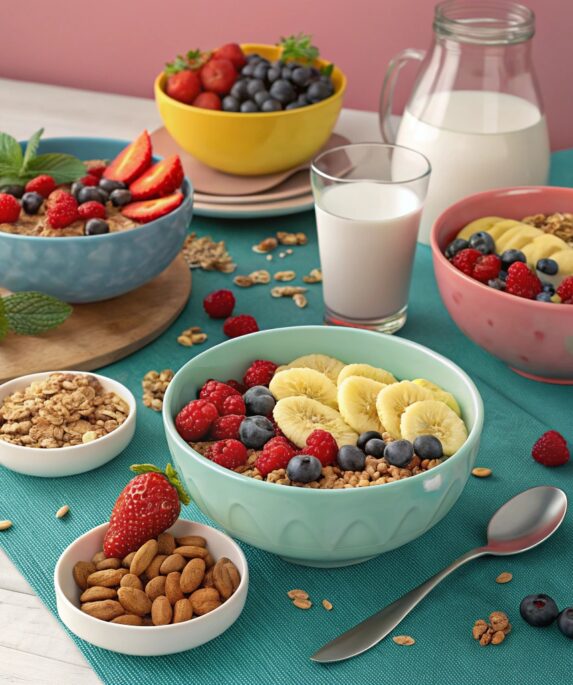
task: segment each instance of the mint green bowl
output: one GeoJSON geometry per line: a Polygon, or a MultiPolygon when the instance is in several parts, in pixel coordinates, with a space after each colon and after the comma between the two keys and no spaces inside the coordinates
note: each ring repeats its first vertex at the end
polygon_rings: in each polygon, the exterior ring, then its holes
{"type": "Polygon", "coordinates": [[[279,555],[292,562],[311,566],[334,567],[358,563],[408,543],[423,534],[444,517],[460,496],[474,465],[483,424],[483,403],[476,387],[466,373],[446,358],[422,346],[401,338],[348,328],[310,326],[268,330],[234,339],[199,354],[180,369],[169,386],[164,399],[163,417],[169,449],[179,472],[199,508],[231,535],[251,545],[279,555]],[[219,466],[194,451],[177,433],[173,419],[182,407],[197,396],[197,391],[207,379],[240,379],[248,366],[254,359],[269,359],[281,364],[308,353],[324,353],[348,363],[358,362],[386,368],[400,379],[427,378],[454,394],[460,405],[469,433],[467,441],[457,453],[435,469],[401,481],[363,488],[328,490],[288,487],[251,479],[219,466]]]}

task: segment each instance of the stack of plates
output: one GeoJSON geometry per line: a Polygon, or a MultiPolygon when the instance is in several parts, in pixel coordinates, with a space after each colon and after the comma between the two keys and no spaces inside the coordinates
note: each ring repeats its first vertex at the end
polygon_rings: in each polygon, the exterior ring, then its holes
{"type": "MultiPolygon", "coordinates": [[[[164,128],[160,128],[151,134],[154,152],[161,156],[179,154],[186,174],[191,180],[194,190],[194,214],[201,216],[234,219],[242,219],[283,215],[301,212],[312,209],[313,205],[309,171],[310,162],[285,172],[255,177],[235,176],[218,171],[203,164],[181,149],[164,128]]],[[[333,134],[322,150],[348,144],[348,141],[344,136],[333,134]]]]}

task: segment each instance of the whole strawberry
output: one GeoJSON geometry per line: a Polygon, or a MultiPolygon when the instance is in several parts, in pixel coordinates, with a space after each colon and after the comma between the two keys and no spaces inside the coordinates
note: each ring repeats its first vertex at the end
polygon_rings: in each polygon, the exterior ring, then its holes
{"type": "Polygon", "coordinates": [[[131,465],[131,470],[138,474],[124,488],[116,501],[111,514],[109,527],[105,535],[103,549],[106,557],[121,558],[136,550],[149,539],[154,538],[172,526],[179,516],[181,503],[188,504],[190,499],[173,467],[168,463],[164,472],[152,464],[131,465]]]}

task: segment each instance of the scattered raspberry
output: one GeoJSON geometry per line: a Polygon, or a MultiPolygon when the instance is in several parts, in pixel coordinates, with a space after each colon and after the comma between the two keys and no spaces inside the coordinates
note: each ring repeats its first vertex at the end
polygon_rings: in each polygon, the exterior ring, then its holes
{"type": "Polygon", "coordinates": [[[95,175],[89,174],[79,179],[79,182],[83,184],[85,186],[97,186],[99,181],[99,180],[95,175]]]}
{"type": "Polygon", "coordinates": [[[247,389],[247,387],[241,383],[233,379],[231,379],[226,381],[226,384],[238,391],[241,395],[245,393],[247,389]]]}
{"type": "Polygon", "coordinates": [[[501,267],[501,260],[497,255],[491,254],[486,255],[481,255],[476,262],[471,275],[475,279],[483,283],[485,283],[498,277],[501,267]]]}
{"type": "Polygon", "coordinates": [[[239,428],[244,418],[244,415],[239,415],[229,414],[216,418],[211,427],[208,436],[210,440],[239,439],[239,428]]]}
{"type": "Polygon", "coordinates": [[[222,289],[208,294],[203,301],[203,306],[206,312],[211,318],[220,319],[225,318],[230,316],[234,308],[236,301],[233,294],[230,290],[222,289]]]}
{"type": "Polygon", "coordinates": [[[243,378],[243,382],[248,388],[259,385],[268,386],[278,366],[278,365],[271,361],[265,360],[255,360],[247,370],[243,378]]]}
{"type": "Polygon", "coordinates": [[[246,416],[246,408],[245,403],[242,396],[238,394],[229,396],[224,399],[223,404],[222,415],[233,415],[231,414],[246,416]]]}
{"type": "Polygon", "coordinates": [[[210,457],[212,461],[228,469],[234,469],[245,464],[248,457],[247,449],[240,441],[233,439],[227,439],[214,443],[211,448],[210,457]]]}
{"type": "Polygon", "coordinates": [[[573,299],[573,276],[567,276],[561,283],[558,287],[556,291],[563,303],[570,304],[573,299]]]}
{"type": "Polygon", "coordinates": [[[250,315],[243,314],[233,317],[227,318],[224,324],[223,329],[224,333],[230,338],[234,338],[251,333],[259,331],[259,328],[255,318],[250,315]]]}
{"type": "Polygon", "coordinates": [[[255,464],[262,476],[266,476],[271,472],[278,469],[286,469],[288,463],[293,456],[295,456],[296,450],[292,448],[288,441],[282,437],[273,437],[264,446],[262,452],[257,458],[255,464]]]}
{"type": "Polygon", "coordinates": [[[20,213],[21,206],[17,199],[13,196],[6,193],[0,193],[0,223],[13,223],[18,220],[20,213]]]}
{"type": "Polygon", "coordinates": [[[26,192],[36,192],[46,198],[56,189],[56,183],[52,177],[46,174],[35,177],[26,184],[25,189],[26,192]]]}
{"type": "Polygon", "coordinates": [[[67,192],[57,196],[57,200],[53,202],[51,194],[46,214],[49,224],[54,228],[65,228],[79,218],[78,210],[78,204],[74,197],[67,192]]]}
{"type": "Polygon", "coordinates": [[[306,454],[314,456],[321,462],[324,467],[335,463],[338,452],[338,446],[333,436],[326,431],[320,429],[316,429],[307,437],[306,446],[303,451],[306,454]]]}
{"type": "Polygon", "coordinates": [[[81,218],[86,220],[93,218],[98,218],[105,219],[107,215],[106,209],[104,205],[96,201],[89,201],[82,204],[78,207],[78,213],[81,218]]]}
{"type": "Polygon", "coordinates": [[[477,261],[482,255],[482,253],[475,249],[467,248],[458,252],[451,261],[454,266],[468,276],[472,277],[474,267],[477,261]]]}
{"type": "Polygon", "coordinates": [[[542,435],[533,446],[532,451],[532,457],[538,462],[546,466],[552,467],[562,465],[568,462],[570,455],[565,438],[561,434],[554,430],[550,430],[542,435]]]}
{"type": "Polygon", "coordinates": [[[506,292],[527,299],[534,299],[537,294],[541,292],[542,288],[541,282],[534,272],[523,262],[515,262],[509,267],[506,282],[506,292]]]}
{"type": "Polygon", "coordinates": [[[238,391],[222,382],[214,380],[208,380],[201,389],[199,395],[200,399],[207,400],[213,404],[214,404],[220,416],[224,414],[224,401],[229,397],[233,395],[240,396],[238,391]]]}
{"type": "Polygon", "coordinates": [[[189,442],[199,440],[205,436],[213,423],[218,418],[218,411],[214,404],[203,399],[190,401],[177,415],[175,422],[177,430],[183,439],[189,442]]]}
{"type": "Polygon", "coordinates": [[[91,162],[87,162],[86,164],[88,175],[94,176],[98,179],[101,178],[106,167],[106,164],[102,162],[93,161],[91,162]]]}

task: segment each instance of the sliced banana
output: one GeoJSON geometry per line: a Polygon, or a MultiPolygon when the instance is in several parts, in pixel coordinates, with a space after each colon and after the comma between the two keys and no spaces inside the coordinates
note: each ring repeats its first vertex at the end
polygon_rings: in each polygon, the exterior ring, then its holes
{"type": "Polygon", "coordinates": [[[288,368],[308,368],[313,369],[322,373],[329,377],[336,384],[338,375],[345,365],[344,363],[337,359],[323,354],[311,354],[302,356],[292,361],[285,366],[288,368]]]}
{"type": "Polygon", "coordinates": [[[487,231],[496,242],[502,235],[514,227],[521,224],[521,222],[515,220],[507,219],[503,219],[495,224],[489,229],[487,231]]]}
{"type": "Polygon", "coordinates": [[[535,267],[537,263],[540,259],[552,257],[552,255],[560,251],[570,249],[565,241],[552,234],[543,234],[536,238],[531,242],[524,246],[522,250],[530,266],[535,267]]]}
{"type": "Polygon", "coordinates": [[[489,216],[476,219],[468,224],[458,233],[457,238],[468,240],[474,232],[487,231],[495,224],[503,220],[503,217],[489,216]]]}
{"type": "Polygon", "coordinates": [[[564,277],[569,275],[573,275],[573,249],[569,248],[568,249],[557,252],[550,257],[557,262],[559,268],[558,272],[561,277],[564,277]]]}
{"type": "Polygon", "coordinates": [[[409,405],[422,400],[431,400],[434,396],[430,391],[423,387],[410,381],[400,381],[402,382],[392,384],[381,390],[377,398],[376,406],[380,421],[393,438],[398,439],[402,437],[401,433],[400,424],[402,414],[409,405]]]}
{"type": "Polygon", "coordinates": [[[496,250],[500,253],[509,249],[517,249],[521,250],[524,246],[533,241],[534,239],[543,235],[541,230],[527,224],[520,224],[507,231],[496,240],[496,250]]]}
{"type": "Polygon", "coordinates": [[[433,399],[415,402],[409,405],[402,414],[401,421],[401,434],[403,438],[413,442],[415,438],[421,435],[433,435],[441,441],[443,450],[445,456],[452,456],[464,444],[468,435],[466,427],[462,419],[451,409],[445,403],[438,400],[433,399]]]}
{"type": "Polygon", "coordinates": [[[294,396],[282,399],[277,402],[273,411],[273,416],[277,424],[286,437],[300,448],[304,448],[307,439],[311,432],[317,429],[322,429],[332,434],[339,447],[346,445],[355,445],[359,435],[345,422],[339,412],[315,400],[300,396],[294,396]]]}
{"type": "Polygon", "coordinates": [[[383,432],[384,428],[380,421],[376,407],[376,400],[378,395],[387,385],[363,376],[351,376],[344,379],[338,386],[338,404],[340,413],[345,422],[360,434],[367,431],[374,431],[383,432]]]}
{"type": "Polygon", "coordinates": [[[459,416],[461,416],[461,410],[457,401],[452,394],[444,390],[439,386],[426,379],[419,378],[411,381],[429,390],[435,397],[437,399],[443,402],[448,406],[459,416]]]}
{"type": "Polygon", "coordinates": [[[396,383],[397,379],[388,371],[382,368],[375,367],[367,364],[362,364],[357,363],[347,365],[341,370],[338,376],[338,386],[346,379],[352,376],[358,376],[365,377],[386,385],[396,383]]]}
{"type": "Polygon", "coordinates": [[[278,400],[293,396],[304,396],[318,401],[333,408],[338,410],[337,395],[337,386],[325,374],[310,368],[290,368],[275,374],[269,385],[269,389],[274,397],[278,400]]]}

